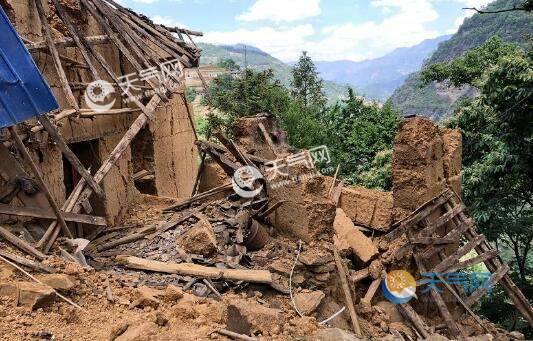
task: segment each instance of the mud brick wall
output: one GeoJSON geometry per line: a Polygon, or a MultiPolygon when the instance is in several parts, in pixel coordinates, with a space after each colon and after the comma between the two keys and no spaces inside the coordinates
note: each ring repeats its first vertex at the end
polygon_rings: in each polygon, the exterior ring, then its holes
{"type": "Polygon", "coordinates": [[[188,104],[181,94],[175,94],[171,100],[167,103],[162,104],[155,113],[156,118],[154,122],[150,123],[150,128],[153,133],[154,139],[154,165],[156,185],[158,195],[181,198],[190,197],[197,172],[198,162],[197,148],[194,144],[195,136],[188,117],[187,110],[193,113],[192,105],[188,104]]]}
{"type": "Polygon", "coordinates": [[[459,194],[460,190],[461,159],[462,149],[461,135],[459,131],[448,129],[440,129],[437,125],[427,118],[416,117],[408,119],[401,123],[399,132],[394,141],[392,166],[394,213],[394,220],[398,221],[441,192],[449,185],[459,194]]]}
{"type": "MultiPolygon", "coordinates": [[[[159,195],[178,197],[190,195],[197,165],[192,128],[181,96],[175,95],[171,101],[156,111],[156,119],[150,123],[150,128],[154,133],[155,176],[159,195]]],[[[104,161],[137,116],[138,113],[115,115],[99,115],[92,119],[66,119],[61,121],[60,132],[68,143],[97,140],[100,162],[104,161]]],[[[132,178],[133,172],[131,151],[129,147],[102,183],[106,193],[105,214],[113,221],[117,221],[122,213],[130,204],[136,191],[132,178]]],[[[65,200],[65,192],[63,162],[60,151],[48,141],[46,133],[42,132],[35,137],[41,142],[32,145],[34,158],[41,169],[45,180],[57,202],[61,205],[65,200]]],[[[41,23],[31,0],[0,0],[3,7],[11,14],[10,18],[20,36],[32,42],[44,41],[41,31],[41,23]]],[[[71,109],[61,87],[57,73],[51,58],[47,53],[39,52],[32,55],[59,103],[61,110],[71,109]]],[[[103,35],[103,31],[89,14],[80,7],[79,2],[68,2],[60,0],[80,31],[87,36],[103,35]]],[[[104,57],[115,73],[119,76],[133,72],[131,65],[124,59],[113,44],[95,45],[96,50],[104,57]]],[[[63,67],[70,82],[88,83],[94,80],[87,70],[69,67],[63,62],[63,67]]],[[[65,29],[50,8],[48,2],[43,4],[52,28],[54,39],[68,36],[65,29]]],[[[82,62],[83,59],[75,47],[58,48],[59,53],[82,62]]],[[[82,91],[72,90],[81,108],[87,108],[82,91]]],[[[95,66],[101,79],[112,80],[96,61],[95,66]]],[[[118,95],[114,108],[125,107],[118,95]]]]}

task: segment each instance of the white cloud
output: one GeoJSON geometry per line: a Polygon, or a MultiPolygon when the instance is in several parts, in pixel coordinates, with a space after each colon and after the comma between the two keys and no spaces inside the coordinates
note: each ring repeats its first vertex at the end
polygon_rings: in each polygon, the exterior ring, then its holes
{"type": "Polygon", "coordinates": [[[378,57],[399,47],[414,45],[425,39],[434,38],[443,33],[429,28],[428,24],[434,21],[439,17],[430,0],[373,0],[370,5],[383,11],[385,18],[379,21],[367,21],[357,24],[349,22],[324,27],[318,33],[311,24],[303,24],[291,27],[263,27],[252,29],[241,28],[230,32],[207,32],[201,41],[219,44],[230,44],[243,43],[255,46],[284,61],[295,61],[303,50],[308,51],[310,56],[316,60],[337,60],[341,59],[358,60],[378,57]]]}
{"type": "Polygon", "coordinates": [[[257,0],[247,11],[241,14],[236,17],[237,20],[246,21],[269,20],[277,22],[286,21],[294,21],[312,17],[319,15],[321,13],[320,4],[320,0],[257,0]]]}
{"type": "Polygon", "coordinates": [[[315,31],[311,24],[306,24],[284,29],[279,29],[271,27],[261,27],[254,29],[238,29],[234,31],[226,32],[206,32],[203,37],[199,37],[198,41],[207,42],[217,44],[236,44],[241,43],[251,45],[259,48],[278,58],[286,61],[291,60],[295,60],[299,54],[306,45],[306,38],[314,35],[315,31]]]}
{"type": "Polygon", "coordinates": [[[156,15],[149,18],[156,24],[163,25],[169,27],[175,27],[184,28],[187,26],[167,16],[162,16],[156,15]]]}

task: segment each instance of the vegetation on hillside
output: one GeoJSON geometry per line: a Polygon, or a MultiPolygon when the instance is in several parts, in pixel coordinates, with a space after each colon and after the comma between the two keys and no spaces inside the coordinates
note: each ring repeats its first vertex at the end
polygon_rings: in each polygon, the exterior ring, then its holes
{"type": "MultiPolygon", "coordinates": [[[[222,46],[203,43],[199,43],[199,47],[202,48],[202,55],[201,64],[207,64],[218,65],[221,61],[228,60],[232,60],[241,69],[248,68],[257,71],[263,71],[268,69],[272,69],[275,79],[279,80],[285,87],[289,87],[292,75],[291,74],[292,69],[291,66],[261,50],[250,46],[246,46],[246,58],[244,52],[245,46],[240,44],[231,46],[222,46]]],[[[347,87],[341,84],[329,81],[324,81],[324,85],[323,90],[330,104],[334,103],[346,94],[347,87]]]]}
{"type": "MultiPolygon", "coordinates": [[[[517,280],[520,287],[527,297],[533,297],[533,279],[531,275],[533,239],[533,55],[531,49],[528,54],[516,45],[504,43],[501,39],[493,38],[481,46],[448,63],[434,64],[421,74],[425,81],[445,81],[456,86],[465,84],[476,87],[479,91],[479,96],[462,102],[446,125],[462,130],[464,147],[463,160],[463,180],[464,198],[476,221],[478,229],[499,248],[511,251],[512,276],[517,280]]],[[[485,302],[480,309],[481,313],[509,328],[521,328],[531,336],[532,331],[510,303],[503,299],[504,293],[496,292],[492,300],[485,302]]]]}
{"type": "MultiPolygon", "coordinates": [[[[441,43],[426,64],[426,66],[441,62],[447,62],[463,55],[468,51],[481,45],[493,36],[497,36],[507,42],[515,43],[525,48],[533,34],[531,23],[533,17],[533,13],[522,11],[510,11],[510,12],[487,14],[476,14],[466,19],[457,32],[448,40],[441,43]]],[[[420,73],[414,73],[408,77],[404,85],[397,89],[391,97],[393,104],[400,110],[406,114],[420,114],[438,120],[451,114],[456,107],[456,101],[466,97],[472,97],[475,93],[469,85],[465,84],[460,88],[447,89],[435,83],[423,84],[420,78],[420,73]]],[[[492,11],[511,8],[522,5],[523,0],[499,0],[487,6],[486,11],[492,11]]]]}

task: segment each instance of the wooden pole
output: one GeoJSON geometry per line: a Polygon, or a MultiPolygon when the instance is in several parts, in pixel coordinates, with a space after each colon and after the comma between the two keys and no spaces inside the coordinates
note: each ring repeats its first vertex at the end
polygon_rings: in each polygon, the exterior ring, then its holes
{"type": "Polygon", "coordinates": [[[54,63],[55,68],[58,74],[59,79],[67,100],[72,108],[73,108],[77,111],[79,110],[79,106],[76,99],[73,94],[66,76],[66,74],[62,66],[60,61],[59,54],[53,40],[50,26],[47,20],[46,15],[41,0],[32,0],[35,4],[41,23],[42,27],[41,29],[44,36],[54,63]]]}
{"type": "Polygon", "coordinates": [[[360,328],[358,321],[358,317],[355,309],[351,293],[346,276],[345,270],[344,270],[341,258],[335,246],[333,248],[335,261],[338,271],[342,287],[345,297],[345,301],[348,308],[352,324],[352,326],[357,337],[361,337],[362,336],[360,328]]]}
{"type": "Polygon", "coordinates": [[[66,236],[73,239],[73,237],[64,219],[61,214],[61,212],[44,181],[36,165],[27,150],[23,143],[18,134],[13,127],[8,127],[9,130],[17,148],[30,168],[31,168],[40,188],[44,193],[52,208],[57,217],[59,224],[66,236]]]}
{"type": "Polygon", "coordinates": [[[212,267],[208,267],[189,263],[167,263],[130,256],[120,257],[116,258],[125,264],[128,268],[166,273],[177,274],[206,278],[239,281],[244,281],[253,283],[272,284],[272,278],[271,273],[267,270],[230,269],[221,269],[212,267]]]}
{"type": "Polygon", "coordinates": [[[6,229],[0,226],[0,236],[18,248],[24,251],[30,255],[40,260],[46,259],[46,255],[42,253],[31,245],[25,241],[19,238],[11,233],[6,229]]]}

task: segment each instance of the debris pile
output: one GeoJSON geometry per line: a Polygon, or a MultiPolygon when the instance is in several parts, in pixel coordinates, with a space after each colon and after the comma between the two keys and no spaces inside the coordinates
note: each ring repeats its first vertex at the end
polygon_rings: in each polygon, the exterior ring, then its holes
{"type": "MultiPolygon", "coordinates": [[[[469,308],[487,292],[480,289],[468,295],[459,285],[446,284],[445,293],[422,294],[408,302],[390,302],[381,287],[392,270],[405,270],[415,275],[430,271],[442,273],[460,270],[483,261],[493,274],[494,284],[501,283],[523,316],[531,316],[531,306],[505,273],[508,269],[482,235],[477,234],[458,193],[460,138],[453,130],[443,132],[428,120],[416,118],[404,121],[395,142],[393,164],[394,191],[386,192],[349,186],[334,177],[320,175],[314,167],[312,177],[286,175],[282,186],[275,186],[268,178],[268,165],[274,160],[288,157],[293,153],[269,116],[238,119],[234,142],[220,133],[215,134],[222,145],[204,141],[196,141],[204,159],[203,171],[210,169],[220,181],[204,183],[205,174],[198,173],[200,191],[189,199],[180,201],[141,194],[126,213],[121,226],[99,230],[90,241],[61,239],[51,256],[31,259],[2,241],[1,257],[10,263],[0,263],[0,334],[13,339],[31,338],[136,340],[159,339],[274,339],[345,340],[374,339],[393,340],[438,339],[497,340],[520,339],[519,332],[508,333],[479,317],[469,308]],[[230,184],[237,170],[247,165],[260,171],[261,176],[236,188],[230,184]],[[12,266],[36,273],[32,281],[12,266]],[[237,195],[239,188],[249,192],[261,188],[254,196],[237,195]],[[472,249],[479,255],[466,261],[460,259],[472,249]],[[468,243],[460,243],[462,235],[468,243]]],[[[289,169],[297,175],[307,174],[310,170],[302,165],[289,169]]]]}

